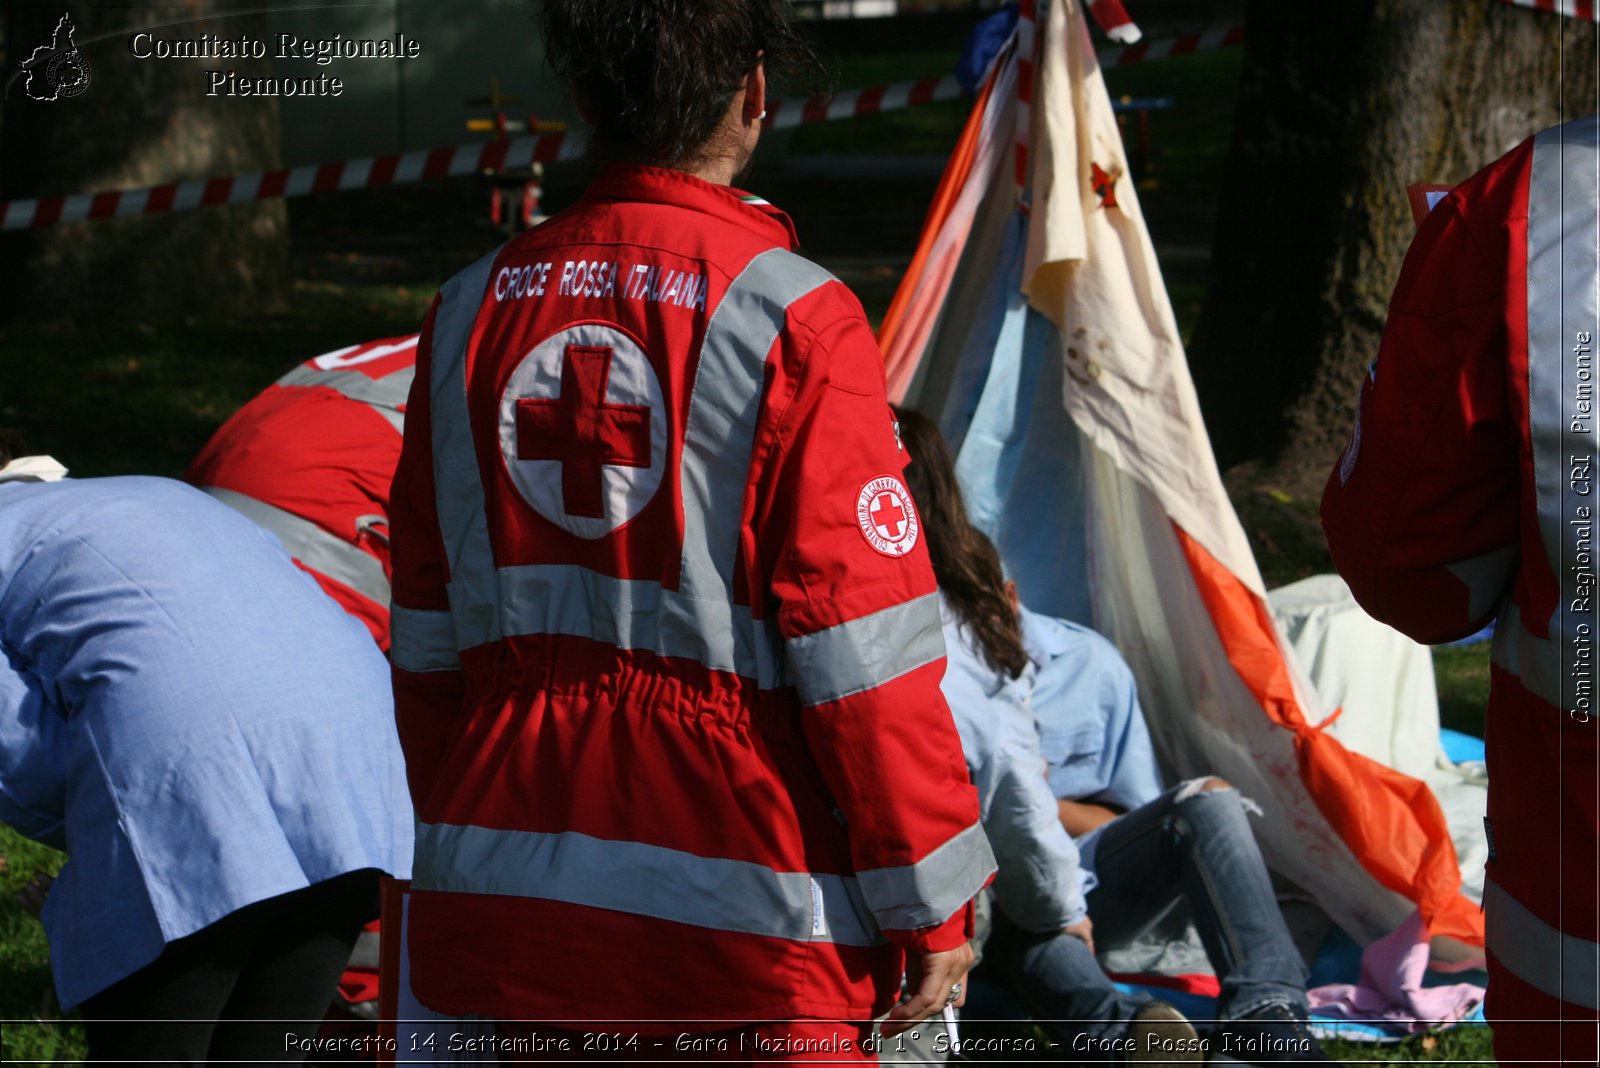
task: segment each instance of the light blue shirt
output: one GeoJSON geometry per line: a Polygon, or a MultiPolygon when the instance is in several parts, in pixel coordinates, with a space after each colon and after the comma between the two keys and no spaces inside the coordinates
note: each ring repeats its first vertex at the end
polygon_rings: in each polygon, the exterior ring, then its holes
{"type": "MultiPolygon", "coordinates": [[[[1021,609],[1021,613],[1023,643],[1036,671],[1029,701],[1047,771],[1049,788],[1055,798],[1105,804],[1131,811],[1159,797],[1164,790],[1132,672],[1116,648],[1100,634],[1084,626],[1021,609]]],[[[1082,865],[1092,873],[1095,850],[1102,827],[1078,839],[1082,865]]]]}
{"type": "Polygon", "coordinates": [[[948,662],[942,688],[960,736],[964,755],[979,798],[981,821],[999,864],[994,886],[998,904],[1019,927],[1034,932],[1057,930],[1088,915],[1084,894],[1091,888],[1079,863],[1077,847],[1060,822],[1058,807],[1045,778],[1045,765],[1028,705],[1031,671],[1014,680],[992,669],[977,651],[974,641],[941,597],[941,611],[948,662]]]}
{"type": "Polygon", "coordinates": [[[270,535],[204,494],[172,480],[131,477],[46,483],[0,482],[0,817],[30,836],[64,849],[70,857],[48,897],[44,918],[60,1002],[70,1008],[154,960],[166,945],[246,905],[368,867],[404,877],[410,874],[413,820],[394,723],[387,664],[366,632],[287,559],[270,535]]]}

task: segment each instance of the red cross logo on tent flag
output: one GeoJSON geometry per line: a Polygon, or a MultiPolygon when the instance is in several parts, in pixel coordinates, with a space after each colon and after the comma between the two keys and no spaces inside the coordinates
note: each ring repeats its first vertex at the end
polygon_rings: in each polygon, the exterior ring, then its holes
{"type": "Polygon", "coordinates": [[[589,539],[603,537],[632,518],[650,501],[661,481],[665,444],[665,413],[658,378],[638,341],[611,324],[585,323],[562,330],[536,345],[513,372],[501,397],[499,420],[502,456],[513,481],[526,502],[541,515],[574,534],[589,539]]]}
{"type": "Polygon", "coordinates": [[[919,531],[919,522],[908,491],[896,476],[884,475],[869,481],[859,492],[857,503],[858,526],[869,545],[878,552],[888,556],[899,557],[909,553],[916,543],[919,531]]]}

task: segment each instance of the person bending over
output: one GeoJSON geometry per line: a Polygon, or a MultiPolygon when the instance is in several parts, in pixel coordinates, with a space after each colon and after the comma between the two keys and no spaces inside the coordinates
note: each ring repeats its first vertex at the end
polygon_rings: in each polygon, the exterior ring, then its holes
{"type": "MultiPolygon", "coordinates": [[[[380,649],[387,651],[390,643],[389,493],[401,447],[406,402],[414,375],[417,337],[413,334],[342,346],[303,361],[233,413],[184,470],[184,479],[277,535],[291,559],[349,613],[365,625],[380,649]]],[[[338,988],[336,1025],[346,1015],[362,1020],[369,1031],[380,1002],[380,925],[376,920],[365,928],[338,988]]]]}
{"type": "Polygon", "coordinates": [[[412,820],[383,658],[364,630],[293,566],[271,535],[197,490],[171,480],[140,477],[63,480],[61,467],[40,457],[0,458],[0,817],[27,836],[68,853],[42,909],[61,1006],[83,1010],[91,1058],[98,1061],[302,1060],[361,926],[377,914],[376,875],[410,873],[412,820]]]}

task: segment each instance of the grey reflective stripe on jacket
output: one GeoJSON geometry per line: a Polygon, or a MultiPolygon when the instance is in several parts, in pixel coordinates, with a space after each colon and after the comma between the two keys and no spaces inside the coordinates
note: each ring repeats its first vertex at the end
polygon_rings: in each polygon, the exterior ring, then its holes
{"type": "Polygon", "coordinates": [[[1500,604],[1510,586],[1520,559],[1518,548],[1514,545],[1508,545],[1485,553],[1449,564],[1447,568],[1468,592],[1468,617],[1473,620],[1482,619],[1500,604]]]}
{"type": "Polygon", "coordinates": [[[812,706],[867,691],[946,656],[937,592],[789,640],[787,653],[803,705],[812,706]]]}
{"type": "Polygon", "coordinates": [[[866,899],[877,903],[903,902],[908,904],[878,905],[874,913],[882,926],[895,930],[908,930],[940,924],[950,917],[981,889],[995,871],[995,860],[985,833],[980,825],[974,824],[954,836],[913,865],[866,870],[857,874],[866,899]]]}
{"type": "Polygon", "coordinates": [[[449,611],[412,609],[390,603],[391,664],[403,670],[418,673],[460,670],[461,666],[455,643],[453,622],[449,611]]]}
{"type": "Polygon", "coordinates": [[[776,871],[759,863],[703,856],[651,844],[594,838],[577,832],[542,833],[459,825],[418,823],[413,889],[525,897],[568,902],[702,927],[800,941],[821,941],[865,947],[882,941],[855,877],[776,871]]]}
{"type": "Polygon", "coordinates": [[[1565,933],[1541,920],[1491,879],[1484,886],[1486,940],[1497,962],[1525,983],[1556,999],[1592,1010],[1600,1008],[1600,944],[1565,933]]]}
{"type": "Polygon", "coordinates": [[[775,871],[763,864],[698,855],[661,846],[596,838],[576,832],[541,833],[461,825],[418,823],[414,889],[540,898],[603,908],[693,925],[800,941],[819,940],[860,947],[880,943],[879,923],[901,931],[941,924],[969,901],[994,868],[986,839],[977,825],[959,833],[915,865],[864,871],[855,876],[775,871]],[[866,899],[904,903],[881,909],[875,919],[866,899]]]}
{"type": "Polygon", "coordinates": [[[1534,142],[1528,198],[1527,283],[1529,425],[1537,517],[1546,555],[1560,585],[1560,595],[1543,640],[1524,628],[1515,604],[1503,608],[1494,646],[1494,663],[1519,677],[1525,689],[1564,711],[1593,715],[1596,643],[1600,639],[1595,592],[1597,487],[1596,350],[1600,345],[1600,303],[1596,292],[1600,231],[1600,127],[1592,117],[1537,134],[1534,142]],[[1586,646],[1590,672],[1569,671],[1586,646]],[[1573,472],[1584,465],[1591,474],[1587,486],[1580,485],[1573,472]]]}
{"type": "Polygon", "coordinates": [[[381,963],[381,942],[379,933],[375,931],[362,930],[358,936],[347,963],[347,967],[377,970],[381,963]]]}
{"type": "Polygon", "coordinates": [[[405,367],[381,378],[375,379],[357,370],[345,369],[322,370],[302,364],[279,379],[276,384],[282,387],[325,387],[336,391],[354,401],[368,405],[398,431],[403,434],[403,411],[415,374],[414,366],[405,367]]]}
{"type": "Polygon", "coordinates": [[[275,506],[238,492],[220,487],[206,486],[202,490],[275,534],[291,557],[307,568],[338,583],[387,608],[390,598],[390,583],[380,560],[315,523],[275,506]]]}

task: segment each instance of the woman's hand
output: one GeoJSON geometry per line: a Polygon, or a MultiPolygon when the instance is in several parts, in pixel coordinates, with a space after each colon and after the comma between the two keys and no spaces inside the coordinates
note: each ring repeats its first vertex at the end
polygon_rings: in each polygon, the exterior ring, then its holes
{"type": "Polygon", "coordinates": [[[964,982],[975,957],[970,943],[965,942],[951,950],[923,954],[911,950],[906,953],[906,973],[909,998],[895,1006],[881,1026],[881,1033],[887,1037],[903,1033],[918,1022],[941,1011],[947,1003],[959,1006],[966,1002],[964,982]],[[959,982],[964,987],[952,999],[952,987],[959,982]]]}
{"type": "Polygon", "coordinates": [[[1084,942],[1092,954],[1095,950],[1092,934],[1092,921],[1086,916],[1078,922],[1064,926],[1063,932],[1079,939],[1084,942]]]}

